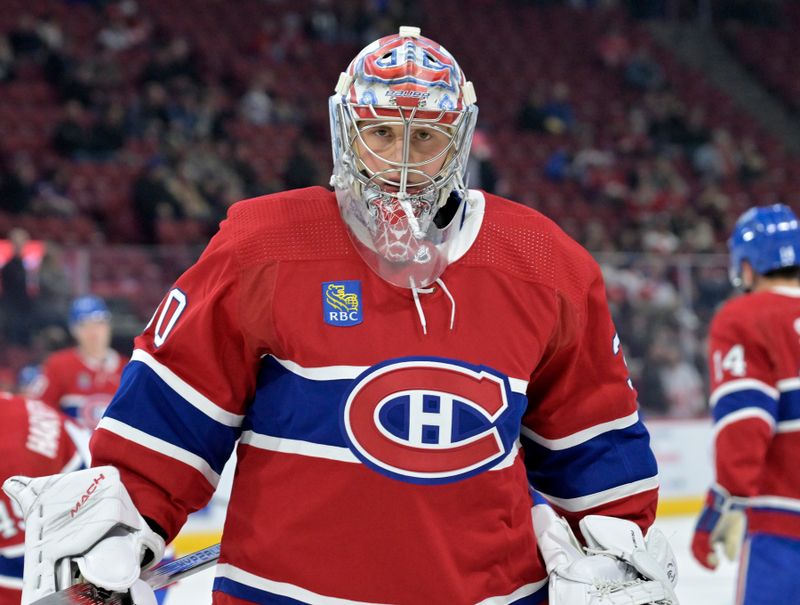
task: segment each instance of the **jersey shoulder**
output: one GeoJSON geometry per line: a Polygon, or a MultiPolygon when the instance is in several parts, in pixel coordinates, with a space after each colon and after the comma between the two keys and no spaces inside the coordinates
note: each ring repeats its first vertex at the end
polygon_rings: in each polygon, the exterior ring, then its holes
{"type": "Polygon", "coordinates": [[[321,257],[340,258],[355,254],[341,220],[334,192],[320,187],[311,187],[306,189],[291,190],[244,200],[233,205],[229,211],[227,220],[223,222],[220,236],[232,239],[242,264],[268,261],[315,260],[321,257]]]}
{"type": "Polygon", "coordinates": [[[738,295],[728,300],[719,308],[712,321],[710,330],[713,336],[740,335],[752,327],[760,332],[766,324],[771,324],[773,318],[780,315],[783,309],[787,312],[800,314],[800,299],[789,299],[769,291],[760,291],[738,295]]]}
{"type": "Polygon", "coordinates": [[[516,202],[492,194],[484,193],[486,203],[483,226],[481,232],[468,256],[471,262],[490,265],[497,269],[509,272],[524,280],[537,283],[563,292],[569,295],[581,295],[601,274],[599,266],[589,252],[569,236],[551,219],[536,210],[516,202]]]}
{"type": "Polygon", "coordinates": [[[67,348],[58,350],[51,353],[46,362],[46,367],[50,370],[61,368],[70,367],[82,364],[78,350],[74,347],[67,348]]]}

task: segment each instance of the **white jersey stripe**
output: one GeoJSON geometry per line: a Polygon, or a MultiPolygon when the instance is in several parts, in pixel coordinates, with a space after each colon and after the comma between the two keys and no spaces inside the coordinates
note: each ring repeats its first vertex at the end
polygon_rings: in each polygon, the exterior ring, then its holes
{"type": "Polygon", "coordinates": [[[0,556],[7,558],[15,558],[24,556],[25,550],[25,543],[20,544],[3,548],[0,548],[0,556]]]}
{"type": "Polygon", "coordinates": [[[798,499],[779,496],[764,495],[747,498],[747,505],[751,507],[759,507],[781,509],[790,511],[800,513],[800,500],[798,499]]]}
{"type": "Polygon", "coordinates": [[[624,429],[637,423],[639,418],[637,410],[631,414],[622,418],[603,423],[577,432],[562,438],[554,439],[549,439],[542,436],[530,429],[523,426],[521,429],[521,434],[538,444],[551,450],[562,450],[579,445],[605,433],[615,430],[624,429]]]}
{"type": "Polygon", "coordinates": [[[560,498],[552,496],[538,490],[543,496],[553,504],[569,512],[577,512],[585,510],[609,503],[620,499],[658,488],[659,484],[658,477],[654,476],[588,495],[572,498],[560,498]]]}
{"type": "Polygon", "coordinates": [[[508,595],[491,597],[483,600],[475,605],[506,605],[514,602],[520,599],[533,594],[547,585],[548,579],[546,578],[536,582],[524,585],[508,595]]]}
{"type": "MultiPolygon", "coordinates": [[[[337,366],[304,367],[292,361],[278,358],[272,355],[264,355],[271,357],[279,364],[287,370],[300,377],[305,379],[317,381],[346,380],[353,380],[371,367],[369,366],[347,366],[345,365],[337,366]]],[[[513,393],[524,394],[527,392],[528,381],[516,378],[509,378],[510,387],[513,393]]]]}
{"type": "Polygon", "coordinates": [[[324,445],[306,441],[282,438],[260,434],[253,431],[246,431],[241,434],[240,444],[246,444],[260,449],[283,453],[300,455],[350,463],[360,463],[359,459],[347,448],[335,446],[324,445]]]}
{"type": "Polygon", "coordinates": [[[231,413],[227,411],[203,395],[144,350],[138,348],[132,353],[131,361],[137,361],[145,364],[151,369],[174,391],[194,407],[210,418],[226,426],[235,427],[240,427],[245,416],[231,413]]]}
{"type": "MultiPolygon", "coordinates": [[[[347,447],[325,445],[301,440],[282,438],[257,433],[253,431],[244,431],[239,442],[259,449],[281,453],[307,456],[348,463],[362,463],[347,447]]],[[[492,471],[500,470],[512,466],[518,454],[521,445],[518,440],[507,456],[495,466],[488,470],[492,471]]]]}
{"type": "Polygon", "coordinates": [[[721,385],[714,390],[710,397],[709,402],[711,408],[715,407],[718,401],[723,397],[744,390],[754,390],[761,391],[772,399],[777,401],[779,397],[779,391],[775,388],[761,381],[754,379],[740,379],[728,382],[721,385]]]}
{"type": "Polygon", "coordinates": [[[777,387],[780,392],[786,392],[795,390],[800,389],[800,377],[793,377],[787,379],[779,380],[777,383],[777,387]]]}
{"type": "Polygon", "coordinates": [[[23,586],[23,582],[22,578],[18,578],[9,576],[4,576],[0,575],[0,587],[5,588],[11,589],[22,590],[23,586]]]}
{"type": "Polygon", "coordinates": [[[313,603],[317,605],[381,605],[376,603],[351,600],[322,595],[292,584],[267,579],[243,570],[228,563],[222,563],[216,565],[216,577],[226,578],[249,587],[306,603],[313,603]]]}
{"type": "Polygon", "coordinates": [[[777,433],[782,433],[795,432],[800,431],[800,419],[798,420],[794,420],[779,422],[777,423],[776,430],[777,433]]]}
{"type": "Polygon", "coordinates": [[[61,469],[60,473],[65,473],[77,470],[83,465],[83,461],[82,457],[79,452],[76,451],[75,453],[66,465],[61,469]]]}
{"type": "Polygon", "coordinates": [[[214,488],[218,485],[220,477],[204,459],[188,451],[117,420],[106,416],[102,418],[96,430],[104,429],[121,437],[187,465],[199,471],[209,482],[214,488]]]}
{"type": "Polygon", "coordinates": [[[713,438],[716,439],[717,435],[726,427],[736,422],[747,419],[756,418],[763,420],[769,425],[771,431],[775,431],[775,418],[762,408],[754,407],[748,407],[736,411],[721,418],[713,427],[713,438]]]}

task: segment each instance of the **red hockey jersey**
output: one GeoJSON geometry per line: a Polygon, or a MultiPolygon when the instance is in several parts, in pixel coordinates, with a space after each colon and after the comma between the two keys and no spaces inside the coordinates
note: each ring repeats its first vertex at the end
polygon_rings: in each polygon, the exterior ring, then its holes
{"type": "Polygon", "coordinates": [[[546,571],[537,550],[530,514],[532,484],[574,523],[589,512],[627,517],[647,529],[654,517],[657,495],[656,465],[607,307],[601,272],[589,255],[546,218],[527,207],[474,191],[460,220],[461,239],[439,284],[415,293],[386,283],[360,260],[340,219],[334,194],[319,187],[251,199],[235,205],[199,261],[177,281],[137,343],[120,388],[92,440],[94,463],[117,465],[137,507],[174,537],[190,512],[205,505],[236,442],[238,460],[215,584],[215,604],[275,603],[532,604],[546,601],[546,571]]]}
{"type": "Polygon", "coordinates": [[[112,349],[108,351],[105,358],[100,362],[92,362],[84,358],[76,347],[54,352],[45,363],[41,374],[29,388],[28,394],[62,411],[88,428],[94,428],[104,412],[119,385],[122,371],[128,360],[112,349]]]}
{"type": "Polygon", "coordinates": [[[710,399],[715,425],[715,461],[717,482],[734,496],[747,498],[749,531],[800,538],[800,288],[776,288],[744,295],[727,302],[714,318],[710,329],[709,352],[712,393],[710,399]]]}
{"type": "MultiPolygon", "coordinates": [[[[40,401],[0,392],[0,414],[3,424],[3,437],[0,441],[0,484],[12,475],[39,476],[71,471],[82,467],[83,462],[68,430],[78,439],[81,430],[74,426],[69,429],[66,418],[40,401]]],[[[0,491],[0,605],[19,605],[22,587],[24,543],[24,524],[19,513],[4,492],[0,491]]]]}

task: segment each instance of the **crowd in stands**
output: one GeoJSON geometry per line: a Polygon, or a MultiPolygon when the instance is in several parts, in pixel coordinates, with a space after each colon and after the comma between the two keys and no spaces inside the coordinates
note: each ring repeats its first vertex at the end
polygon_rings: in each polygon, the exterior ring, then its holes
{"type": "MultiPolygon", "coordinates": [[[[733,219],[748,205],[800,199],[800,162],[724,96],[654,43],[640,18],[653,16],[659,3],[602,1],[448,0],[239,0],[234,4],[216,0],[11,0],[0,20],[0,235],[22,226],[35,238],[52,241],[54,251],[82,246],[94,251],[88,289],[106,288],[102,295],[141,299],[134,312],[143,322],[178,270],[144,254],[134,262],[109,260],[103,246],[137,244],[200,246],[214,231],[233,201],[282,189],[326,184],[331,170],[326,100],[340,72],[363,44],[404,24],[416,24],[452,51],[475,83],[481,114],[473,148],[470,184],[515,199],[547,214],[606,263],[609,295],[635,382],[651,412],[693,417],[706,411],[702,333],[712,310],[729,292],[723,262],[681,270],[674,261],[679,254],[723,253],[733,219]],[[135,272],[137,289],[119,267],[135,272]],[[630,253],[648,253],[646,262],[630,253]]],[[[39,315],[38,333],[27,332],[27,357],[35,357],[51,346],[36,339],[58,322],[49,311],[39,315]]],[[[20,365],[6,354],[0,366],[20,365]]]]}

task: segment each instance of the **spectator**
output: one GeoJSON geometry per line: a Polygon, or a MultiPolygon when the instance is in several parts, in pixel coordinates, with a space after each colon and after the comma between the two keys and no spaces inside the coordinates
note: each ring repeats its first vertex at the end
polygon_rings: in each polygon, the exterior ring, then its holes
{"type": "Polygon", "coordinates": [[[522,130],[538,132],[543,132],[545,119],[544,108],[544,95],[541,89],[537,86],[530,91],[526,100],[520,109],[517,118],[517,127],[522,130]]]}
{"type": "Polygon", "coordinates": [[[316,162],[313,158],[313,147],[306,139],[300,138],[296,144],[293,152],[288,161],[283,177],[285,188],[292,189],[307,187],[318,184],[320,180],[319,173],[319,168],[316,162]]]}
{"type": "Polygon", "coordinates": [[[14,60],[14,53],[11,45],[6,35],[0,34],[0,84],[14,79],[16,74],[14,60]]]}
{"type": "Polygon", "coordinates": [[[543,117],[543,124],[546,131],[555,134],[560,134],[573,128],[575,124],[575,119],[574,110],[570,98],[570,90],[568,85],[563,82],[558,82],[552,86],[550,97],[542,109],[543,117]]]}
{"type": "Polygon", "coordinates": [[[243,118],[250,123],[259,126],[267,124],[273,119],[273,104],[272,97],[270,93],[273,83],[273,77],[270,71],[259,71],[251,81],[248,89],[242,97],[239,106],[239,110],[243,118]]]}
{"type": "Polygon", "coordinates": [[[739,165],[737,154],[730,132],[725,129],[720,128],[713,131],[711,141],[705,143],[696,150],[693,157],[693,164],[698,173],[704,178],[717,181],[725,180],[737,173],[739,165]]]}
{"type": "Polygon", "coordinates": [[[183,218],[184,214],[181,204],[170,191],[168,186],[169,170],[162,160],[156,159],[151,162],[134,182],[132,196],[134,209],[138,222],[141,235],[144,243],[157,243],[157,222],[159,218],[183,218]]]}
{"type": "Polygon", "coordinates": [[[9,32],[9,39],[14,55],[18,57],[29,57],[36,58],[40,55],[44,48],[44,44],[37,31],[36,21],[30,13],[24,12],[18,16],[16,27],[9,32]]]}
{"type": "Polygon", "coordinates": [[[497,193],[498,176],[496,168],[493,162],[493,150],[487,134],[484,130],[476,129],[473,136],[471,152],[468,162],[467,172],[469,179],[469,186],[472,188],[481,189],[490,193],[497,193]]]}
{"type": "Polygon", "coordinates": [[[640,47],[629,59],[625,65],[624,72],[624,77],[627,84],[634,88],[644,91],[654,91],[659,89],[665,84],[665,76],[662,68],[652,57],[646,48],[640,47]]]}
{"type": "Polygon", "coordinates": [[[125,115],[124,107],[116,102],[109,105],[103,112],[101,116],[93,125],[89,133],[87,146],[93,153],[104,156],[122,148],[126,140],[125,115]]]}
{"type": "Polygon", "coordinates": [[[36,27],[36,33],[48,51],[55,52],[59,51],[64,46],[64,33],[58,21],[54,18],[52,14],[47,14],[38,20],[36,27]]]}
{"type": "Polygon", "coordinates": [[[36,189],[37,175],[36,167],[30,159],[22,154],[13,159],[13,165],[8,169],[3,169],[0,165],[0,211],[6,212],[16,215],[26,213],[32,209],[32,204],[36,189]]]}
{"type": "Polygon", "coordinates": [[[63,252],[61,247],[53,242],[48,242],[38,270],[38,289],[36,319],[37,329],[53,326],[57,326],[67,329],[66,319],[72,294],[72,287],[63,266],[63,252]]]}
{"type": "Polygon", "coordinates": [[[10,231],[8,237],[12,246],[12,255],[0,271],[0,284],[2,288],[0,295],[1,307],[4,315],[3,322],[7,341],[13,344],[26,346],[29,342],[33,305],[33,299],[29,290],[28,275],[23,256],[23,251],[30,238],[28,233],[24,229],[16,228],[10,231]]]}
{"type": "Polygon", "coordinates": [[[598,55],[602,64],[608,68],[615,69],[624,65],[628,60],[631,51],[628,39],[618,27],[613,27],[599,39],[597,49],[598,55]]]}
{"type": "Polygon", "coordinates": [[[83,106],[77,101],[68,101],[65,108],[64,118],[56,125],[52,139],[53,148],[60,154],[69,157],[79,153],[89,150],[89,131],[87,127],[88,117],[83,106]]]}

